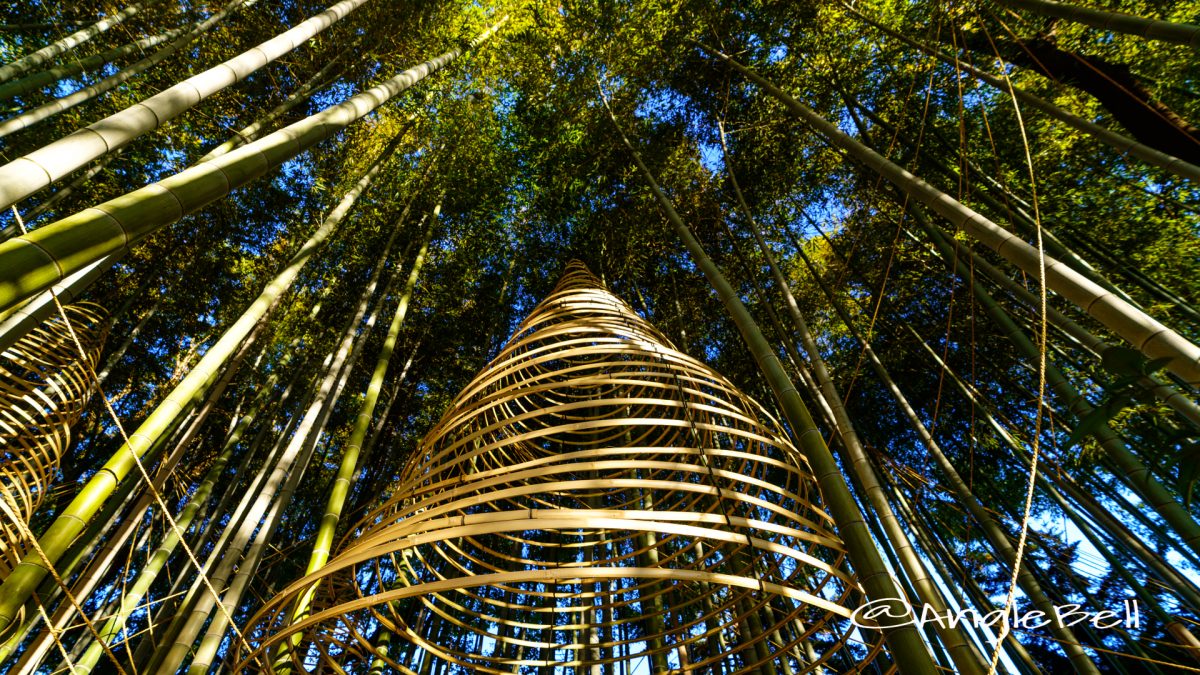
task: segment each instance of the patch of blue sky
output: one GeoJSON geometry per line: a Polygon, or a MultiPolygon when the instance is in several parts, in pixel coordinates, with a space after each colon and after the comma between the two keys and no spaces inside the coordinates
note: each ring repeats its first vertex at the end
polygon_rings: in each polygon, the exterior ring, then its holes
{"type": "Polygon", "coordinates": [[[281,166],[277,177],[274,182],[283,190],[291,194],[296,194],[300,191],[307,192],[312,189],[316,179],[312,174],[308,165],[301,157],[295,157],[284,162],[281,166]]]}
{"type": "MultiPolygon", "coordinates": [[[[1079,528],[1069,519],[1044,511],[1031,519],[1032,526],[1041,531],[1053,532],[1062,538],[1065,544],[1077,546],[1076,559],[1071,565],[1083,578],[1101,580],[1111,567],[1101,553],[1079,528]]],[[[1165,556],[1169,564],[1194,583],[1200,586],[1200,572],[1175,551],[1168,551],[1165,556]]],[[[1126,500],[1135,504],[1139,501],[1137,496],[1123,488],[1118,488],[1126,500]]],[[[1153,543],[1147,543],[1147,547],[1153,547],[1153,543]]]]}
{"type": "Polygon", "coordinates": [[[700,162],[711,174],[720,174],[724,169],[723,153],[718,145],[700,141],[697,144],[700,154],[700,162]]]}
{"type": "Polygon", "coordinates": [[[858,129],[848,109],[841,109],[836,120],[838,128],[844,133],[851,136],[858,136],[858,129]]]}
{"type": "Polygon", "coordinates": [[[339,103],[357,93],[354,88],[350,83],[340,80],[327,87],[314,93],[309,99],[317,108],[322,109],[339,103]]]}
{"type": "Polygon", "coordinates": [[[164,146],[157,149],[158,157],[154,165],[147,167],[149,171],[165,173],[173,173],[182,169],[189,164],[189,159],[186,152],[180,149],[168,146],[164,146]]]}
{"type": "Polygon", "coordinates": [[[509,88],[504,88],[497,91],[492,91],[493,97],[492,109],[502,119],[508,119],[510,115],[514,113],[518,97],[515,91],[509,88]]]}
{"type": "Polygon", "coordinates": [[[62,98],[80,90],[86,85],[84,81],[76,78],[66,78],[58,81],[54,84],[51,94],[56,98],[62,98]]]}
{"type": "Polygon", "coordinates": [[[965,107],[970,108],[981,107],[990,101],[994,97],[996,93],[994,89],[968,85],[963,87],[963,91],[961,99],[965,107]]]}
{"type": "Polygon", "coordinates": [[[643,98],[635,110],[636,114],[640,117],[656,118],[664,118],[681,111],[686,103],[685,97],[671,89],[661,88],[662,89],[643,90],[643,98]]]}

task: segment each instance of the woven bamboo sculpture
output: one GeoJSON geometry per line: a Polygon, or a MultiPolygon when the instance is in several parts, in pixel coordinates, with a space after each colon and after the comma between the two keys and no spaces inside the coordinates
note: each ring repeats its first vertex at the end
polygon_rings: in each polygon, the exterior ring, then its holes
{"type": "Polygon", "coordinates": [[[78,303],[63,307],[79,341],[77,345],[61,315],[56,313],[0,355],[0,579],[4,579],[26,551],[28,523],[54,480],[61,459],[69,445],[71,428],[78,420],[92,390],[92,373],[101,354],[107,329],[106,313],[100,306],[89,303],[78,303]]]}
{"type": "Polygon", "coordinates": [[[863,597],[845,565],[844,549],[818,499],[808,466],[770,414],[712,369],[673,348],[668,339],[611,293],[580,263],[572,262],[553,293],[525,319],[498,357],[470,383],[413,455],[387,503],[355,525],[328,566],[286,588],[249,623],[238,669],[259,673],[269,661],[296,672],[662,673],[784,673],[887,670],[876,635],[850,627],[846,618],[863,597]],[[297,614],[297,599],[316,587],[312,608],[297,614]]]}

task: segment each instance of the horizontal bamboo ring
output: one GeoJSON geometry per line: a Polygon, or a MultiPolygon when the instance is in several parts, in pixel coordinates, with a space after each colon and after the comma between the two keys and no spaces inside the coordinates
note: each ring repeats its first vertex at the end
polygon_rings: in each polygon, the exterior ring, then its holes
{"type": "Polygon", "coordinates": [[[850,610],[863,598],[829,518],[821,508],[810,468],[769,413],[708,366],[676,350],[667,338],[608,291],[580,263],[572,263],[553,293],[531,312],[498,356],[465,388],[408,461],[388,500],[353,527],[328,565],[285,588],[248,623],[239,670],[269,661],[282,671],[429,673],[441,666],[482,673],[552,672],[634,672],[643,658],[652,672],[783,674],[824,670],[859,671],[882,651],[879,639],[849,625],[850,610]]]}

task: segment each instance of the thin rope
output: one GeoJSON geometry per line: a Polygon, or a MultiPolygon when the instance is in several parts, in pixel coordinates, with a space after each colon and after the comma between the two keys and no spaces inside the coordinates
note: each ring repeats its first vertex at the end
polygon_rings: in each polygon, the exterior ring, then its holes
{"type": "MultiPolygon", "coordinates": [[[[988,675],[993,675],[998,665],[1002,640],[1012,631],[1007,618],[1014,603],[1033,506],[1040,453],[1040,436],[1044,420],[1046,384],[1048,326],[1046,270],[1044,246],[1036,186],[1036,176],[1026,130],[1014,86],[1005,70],[1001,75],[1008,86],[1022,140],[1026,164],[1029,172],[1032,204],[1038,256],[1039,278],[1040,329],[1038,335],[1038,384],[1035,426],[1031,440],[1031,457],[1029,467],[1029,475],[1019,536],[1004,611],[1004,616],[996,646],[992,654],[988,675]]],[[[1002,61],[990,34],[985,32],[998,60],[1002,61]]]]}

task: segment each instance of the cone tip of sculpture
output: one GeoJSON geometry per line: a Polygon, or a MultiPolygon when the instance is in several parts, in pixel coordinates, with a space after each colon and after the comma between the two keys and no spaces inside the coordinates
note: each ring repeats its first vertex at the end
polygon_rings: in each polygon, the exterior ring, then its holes
{"type": "Polygon", "coordinates": [[[566,264],[556,287],[556,292],[580,287],[595,288],[604,288],[604,284],[594,275],[586,264],[577,258],[572,258],[566,264]]]}

